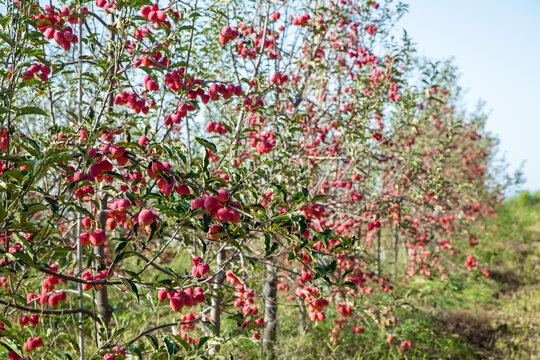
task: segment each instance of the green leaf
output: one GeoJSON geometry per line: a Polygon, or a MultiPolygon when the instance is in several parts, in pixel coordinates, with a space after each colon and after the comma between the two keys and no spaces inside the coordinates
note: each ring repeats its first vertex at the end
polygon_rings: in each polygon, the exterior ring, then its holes
{"type": "Polygon", "coordinates": [[[134,345],[130,345],[126,348],[131,352],[129,353],[136,354],[138,358],[138,359],[143,360],[143,357],[141,349],[138,347],[132,346],[134,345]]]}
{"type": "Polygon", "coordinates": [[[125,240],[121,240],[123,241],[120,241],[114,251],[114,254],[119,254],[129,243],[129,241],[125,240]]]}
{"type": "Polygon", "coordinates": [[[268,252],[270,248],[270,235],[266,233],[264,235],[264,239],[265,251],[268,255],[268,252]]]}
{"type": "Polygon", "coordinates": [[[121,278],[122,283],[127,287],[127,289],[131,291],[135,296],[137,300],[138,303],[140,301],[139,296],[138,289],[135,283],[132,281],[126,278],[121,278]]]}
{"type": "Polygon", "coordinates": [[[15,300],[15,302],[22,303],[26,303],[26,299],[24,299],[21,295],[4,291],[2,291],[4,290],[0,291],[0,297],[3,298],[9,297],[15,300]]]}
{"type": "Polygon", "coordinates": [[[23,177],[22,173],[18,170],[14,169],[8,169],[10,170],[5,170],[2,174],[3,177],[8,177],[8,176],[16,180],[17,183],[21,183],[23,178],[23,177]]]}
{"type": "Polygon", "coordinates": [[[54,354],[56,358],[64,360],[73,360],[73,359],[68,353],[56,351],[53,351],[53,355],[54,354]]]}
{"type": "Polygon", "coordinates": [[[12,327],[11,321],[5,317],[4,316],[0,315],[0,322],[2,322],[6,325],[8,329],[12,327]]]}
{"type": "Polygon", "coordinates": [[[13,270],[9,268],[5,267],[0,267],[0,272],[7,274],[9,276],[13,277],[17,274],[16,271],[13,270]]]}
{"type": "Polygon", "coordinates": [[[196,137],[196,141],[206,148],[211,150],[215,153],[217,153],[217,150],[216,145],[205,139],[200,137],[196,137]]]}
{"type": "Polygon", "coordinates": [[[2,222],[4,221],[7,214],[7,213],[4,206],[1,203],[0,206],[0,223],[4,223],[2,222]]]}
{"type": "Polygon", "coordinates": [[[167,336],[163,336],[166,347],[169,357],[175,354],[176,352],[176,348],[174,342],[167,336]]]}
{"type": "Polygon", "coordinates": [[[266,253],[266,256],[270,255],[276,251],[279,247],[279,244],[276,242],[274,242],[270,248],[266,253]]]}
{"type": "Polygon", "coordinates": [[[199,338],[199,343],[197,345],[197,350],[200,350],[204,345],[211,337],[207,336],[206,336],[199,338]]]}
{"type": "Polygon", "coordinates": [[[71,210],[74,210],[79,213],[88,217],[93,220],[95,219],[94,215],[86,209],[78,205],[74,204],[71,206],[71,210]]]}
{"type": "Polygon", "coordinates": [[[50,205],[53,212],[57,212],[60,208],[59,202],[55,200],[48,196],[45,196],[45,199],[49,204],[50,205]]]}
{"type": "Polygon", "coordinates": [[[41,154],[41,151],[39,146],[37,142],[32,139],[28,137],[25,137],[21,138],[22,142],[24,143],[20,144],[33,156],[37,158],[39,158],[41,154]]]}
{"type": "Polygon", "coordinates": [[[203,161],[203,171],[207,171],[209,163],[209,159],[210,155],[209,151],[205,151],[205,153],[203,161]]]}
{"type": "Polygon", "coordinates": [[[48,208],[46,205],[38,203],[34,204],[32,204],[27,206],[26,212],[30,214],[36,213],[36,212],[48,210],[48,208]]]}
{"type": "Polygon", "coordinates": [[[172,335],[184,348],[187,351],[189,351],[190,347],[189,343],[180,336],[178,335],[172,335]]]}
{"type": "Polygon", "coordinates": [[[12,253],[14,254],[6,253],[5,256],[16,262],[23,263],[33,268],[38,269],[40,268],[28,254],[17,251],[18,252],[12,253]]]}
{"type": "Polygon", "coordinates": [[[153,348],[157,351],[159,347],[159,343],[157,339],[154,335],[148,334],[144,336],[147,338],[148,338],[153,348]]]}
{"type": "Polygon", "coordinates": [[[14,234],[13,236],[33,258],[35,254],[32,246],[25,237],[19,234],[14,234]]]}
{"type": "Polygon", "coordinates": [[[330,264],[325,267],[326,272],[331,274],[336,270],[337,266],[337,260],[333,260],[330,264]]]}
{"type": "Polygon", "coordinates": [[[329,196],[319,194],[319,195],[314,196],[312,199],[313,202],[316,202],[327,199],[328,197],[329,196]]]}
{"type": "Polygon", "coordinates": [[[48,115],[45,111],[40,108],[36,107],[26,107],[22,108],[19,108],[18,111],[19,112],[18,115],[28,115],[33,114],[46,116],[48,115]]]}
{"type": "Polygon", "coordinates": [[[320,267],[315,267],[314,270],[319,276],[325,276],[326,274],[326,270],[324,268],[320,267]]]}
{"type": "Polygon", "coordinates": [[[111,171],[107,171],[100,174],[102,176],[107,176],[121,181],[125,182],[125,178],[121,175],[115,172],[111,171]]]}
{"type": "Polygon", "coordinates": [[[4,33],[0,33],[0,38],[1,38],[12,47],[14,46],[14,43],[12,39],[8,35],[4,33]]]}
{"type": "Polygon", "coordinates": [[[216,329],[214,323],[210,321],[202,320],[202,324],[211,330],[214,335],[216,334],[216,329]]]}

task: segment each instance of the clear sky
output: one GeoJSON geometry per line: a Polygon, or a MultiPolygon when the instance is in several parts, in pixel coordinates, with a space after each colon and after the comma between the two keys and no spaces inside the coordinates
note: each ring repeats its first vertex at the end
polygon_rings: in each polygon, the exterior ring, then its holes
{"type": "Polygon", "coordinates": [[[523,169],[526,180],[521,189],[540,190],[540,0],[404,0],[411,5],[401,23],[417,46],[419,54],[438,59],[453,57],[461,75],[460,84],[465,91],[464,97],[469,109],[474,108],[480,98],[486,101],[486,110],[490,111],[486,128],[499,137],[501,153],[505,155],[513,171],[524,161],[523,169]]]}

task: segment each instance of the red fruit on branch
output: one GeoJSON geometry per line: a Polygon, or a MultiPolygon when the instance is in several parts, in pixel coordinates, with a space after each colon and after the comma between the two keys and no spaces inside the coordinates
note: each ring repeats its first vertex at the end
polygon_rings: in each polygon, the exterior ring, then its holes
{"type": "Polygon", "coordinates": [[[175,186],[175,191],[180,195],[185,195],[183,196],[190,195],[190,191],[188,186],[183,184],[182,184],[175,186]]]}
{"type": "Polygon", "coordinates": [[[192,262],[193,266],[197,266],[203,262],[201,261],[203,261],[201,257],[197,256],[195,256],[192,260],[192,262]]]}
{"type": "Polygon", "coordinates": [[[228,192],[226,189],[222,188],[220,189],[219,189],[217,198],[218,200],[219,201],[224,203],[228,201],[229,201],[230,197],[228,192]]]}
{"type": "Polygon", "coordinates": [[[14,351],[10,351],[8,354],[8,359],[11,360],[20,360],[22,359],[21,356],[20,356],[14,351]]]}
{"type": "Polygon", "coordinates": [[[91,234],[90,235],[90,241],[94,246],[98,246],[104,243],[106,239],[106,235],[105,231],[101,229],[98,229],[91,234]]]}
{"type": "Polygon", "coordinates": [[[206,202],[202,199],[198,198],[199,199],[194,199],[191,204],[191,209],[194,210],[200,209],[204,208],[204,203],[206,202]]]}
{"type": "Polygon", "coordinates": [[[158,290],[158,300],[160,301],[164,301],[166,300],[168,296],[167,295],[167,291],[163,289],[159,289],[161,290],[158,290]]]}
{"type": "Polygon", "coordinates": [[[117,224],[117,223],[116,219],[112,218],[108,218],[106,222],[106,225],[109,230],[112,231],[116,228],[117,224]]]}
{"type": "Polygon", "coordinates": [[[29,318],[27,316],[23,316],[19,318],[19,325],[22,327],[28,324],[29,322],[29,318]]]}
{"type": "Polygon", "coordinates": [[[48,302],[50,306],[55,307],[58,305],[60,299],[58,294],[56,293],[54,294],[53,294],[49,297],[48,302]]]}
{"type": "Polygon", "coordinates": [[[148,210],[149,209],[145,209],[141,211],[138,216],[138,223],[141,225],[146,226],[151,225],[155,218],[155,216],[152,211],[148,210]]]}
{"type": "Polygon", "coordinates": [[[89,217],[85,217],[84,219],[83,217],[81,224],[82,224],[82,228],[87,230],[92,228],[92,222],[89,217]]]}
{"type": "Polygon", "coordinates": [[[143,135],[139,138],[138,143],[140,146],[144,146],[148,145],[149,141],[149,139],[145,136],[143,135]]]}
{"type": "Polygon", "coordinates": [[[29,320],[30,324],[34,326],[38,325],[39,321],[39,316],[36,314],[32,314],[31,316],[30,314],[29,320]]]}
{"type": "Polygon", "coordinates": [[[225,231],[220,232],[221,225],[211,225],[209,229],[209,235],[210,239],[214,240],[218,240],[219,239],[223,236],[227,234],[226,233],[225,231]]]}
{"type": "Polygon", "coordinates": [[[217,199],[213,196],[208,196],[204,201],[204,206],[205,210],[211,213],[219,206],[219,203],[217,199]]]}
{"type": "Polygon", "coordinates": [[[81,245],[81,246],[85,247],[89,245],[90,243],[90,234],[87,232],[82,232],[79,236],[79,241],[81,245]]]}
{"type": "Polygon", "coordinates": [[[185,304],[184,302],[184,298],[179,296],[175,296],[170,299],[170,306],[173,311],[179,311],[183,308],[185,304]]]}

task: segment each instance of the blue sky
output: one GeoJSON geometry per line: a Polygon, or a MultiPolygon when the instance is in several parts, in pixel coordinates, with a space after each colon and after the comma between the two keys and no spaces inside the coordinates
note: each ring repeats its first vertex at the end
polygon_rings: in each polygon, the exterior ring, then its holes
{"type": "Polygon", "coordinates": [[[438,59],[453,57],[461,75],[460,84],[465,91],[464,97],[469,109],[474,108],[480,98],[486,102],[486,110],[490,111],[486,127],[500,138],[500,152],[505,155],[512,171],[518,168],[521,163],[525,162],[523,169],[526,180],[521,189],[540,190],[540,0],[405,0],[410,4],[409,13],[405,15],[401,23],[417,46],[419,54],[438,59]]]}

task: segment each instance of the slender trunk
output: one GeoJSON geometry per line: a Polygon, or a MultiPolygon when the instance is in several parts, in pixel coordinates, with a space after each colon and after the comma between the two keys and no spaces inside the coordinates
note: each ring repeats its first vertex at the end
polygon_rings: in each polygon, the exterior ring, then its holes
{"type": "MultiPolygon", "coordinates": [[[[78,54],[79,58],[78,65],[78,74],[79,78],[78,83],[78,126],[81,126],[82,122],[82,50],[82,23],[83,15],[81,9],[78,31],[78,54]]],[[[83,256],[82,246],[79,240],[80,233],[82,228],[81,219],[79,218],[77,225],[76,239],[75,240],[77,244],[77,276],[80,276],[82,272],[83,256]]],[[[85,344],[84,344],[83,321],[84,319],[82,311],[79,315],[79,322],[78,326],[79,330],[79,348],[80,360],[84,360],[85,344]]],[[[78,283],[79,308],[83,309],[83,288],[82,283],[78,283]]],[[[51,117],[54,119],[52,108],[52,96],[51,99],[51,117]]]]}
{"type": "Polygon", "coordinates": [[[266,269],[266,277],[263,286],[264,308],[264,332],[262,344],[263,346],[263,355],[265,359],[276,359],[275,350],[277,319],[277,312],[278,308],[277,299],[277,268],[271,264],[275,261],[272,259],[268,259],[269,263],[265,265],[266,269]]]}
{"type": "MultiPolygon", "coordinates": [[[[106,324],[109,324],[112,314],[112,309],[109,303],[108,296],[108,290],[106,285],[103,288],[97,291],[97,306],[99,315],[104,318],[106,324]]],[[[105,210],[107,207],[108,196],[109,195],[105,194],[101,202],[101,209],[98,215],[97,219],[102,229],[106,229],[106,215],[105,210]]],[[[105,253],[104,244],[100,244],[96,249],[97,261],[98,268],[105,266],[105,253]]]]}
{"type": "MultiPolygon", "coordinates": [[[[108,290],[105,285],[103,288],[97,291],[97,302],[98,314],[103,317],[106,324],[109,324],[112,314],[112,310],[109,303],[108,296],[108,290]]],[[[100,264],[104,264],[103,260],[104,256],[104,244],[97,246],[96,253],[100,259],[100,264]]]]}
{"type": "MultiPolygon", "coordinates": [[[[106,324],[109,324],[112,314],[112,309],[109,303],[108,296],[108,291],[106,285],[103,288],[97,291],[97,302],[98,314],[104,318],[106,324]]],[[[106,215],[105,211],[107,208],[108,195],[105,193],[101,203],[101,209],[98,215],[98,221],[100,224],[101,228],[105,230],[106,226],[106,215]]],[[[98,264],[104,266],[105,264],[105,253],[104,244],[100,244],[96,249],[96,253],[98,258],[98,264]]],[[[114,98],[113,94],[110,94],[107,100],[107,113],[112,112],[113,108],[114,98]]],[[[113,63],[115,62],[112,49],[110,46],[110,54],[109,61],[113,63]]],[[[114,15],[110,14],[110,22],[111,26],[114,26],[115,20],[114,15]]],[[[112,30],[109,34],[109,38],[112,44],[114,41],[114,33],[112,30]]],[[[115,67],[113,71],[117,71],[115,67]]]]}
{"type": "Polygon", "coordinates": [[[405,265],[405,274],[407,271],[407,267],[409,259],[408,256],[408,251],[406,243],[406,241],[404,241],[402,242],[403,250],[403,262],[405,265]]]}
{"type": "Polygon", "coordinates": [[[380,278],[381,272],[381,258],[380,260],[381,254],[381,229],[379,228],[378,227],[376,235],[377,239],[377,259],[376,263],[377,267],[376,266],[377,272],[377,277],[380,278]]]}
{"type": "MultiPolygon", "coordinates": [[[[82,268],[83,261],[82,260],[83,255],[82,246],[78,238],[81,232],[82,227],[81,224],[81,219],[79,219],[77,226],[76,238],[75,240],[77,244],[77,277],[82,273],[83,266],[82,268]]],[[[78,325],[79,333],[79,348],[80,360],[85,360],[84,355],[85,349],[83,327],[84,316],[82,312],[79,315],[79,321],[78,325]]],[[[83,307],[83,288],[82,283],[78,283],[78,294],[79,298],[78,305],[81,310],[83,307]]]]}
{"type": "Polygon", "coordinates": [[[392,272],[394,277],[396,276],[397,272],[398,251],[399,250],[398,243],[398,233],[397,228],[394,228],[392,237],[393,243],[393,261],[392,272]]]}
{"type": "MultiPolygon", "coordinates": [[[[211,316],[215,329],[215,336],[217,337],[221,336],[221,302],[223,286],[224,278],[224,269],[221,268],[226,259],[226,251],[224,248],[219,251],[217,258],[217,268],[220,269],[218,274],[216,277],[214,287],[214,293],[211,301],[212,307],[211,316]]],[[[219,353],[219,346],[212,349],[213,354],[219,353]]]]}
{"type": "MultiPolygon", "coordinates": [[[[216,281],[214,285],[214,296],[212,299],[212,310],[211,314],[212,318],[215,328],[216,336],[220,336],[221,332],[221,294],[223,286],[224,276],[223,268],[220,272],[216,278],[216,281]]],[[[218,253],[217,260],[217,267],[220,268],[225,261],[226,256],[224,248],[218,253]]]]}

